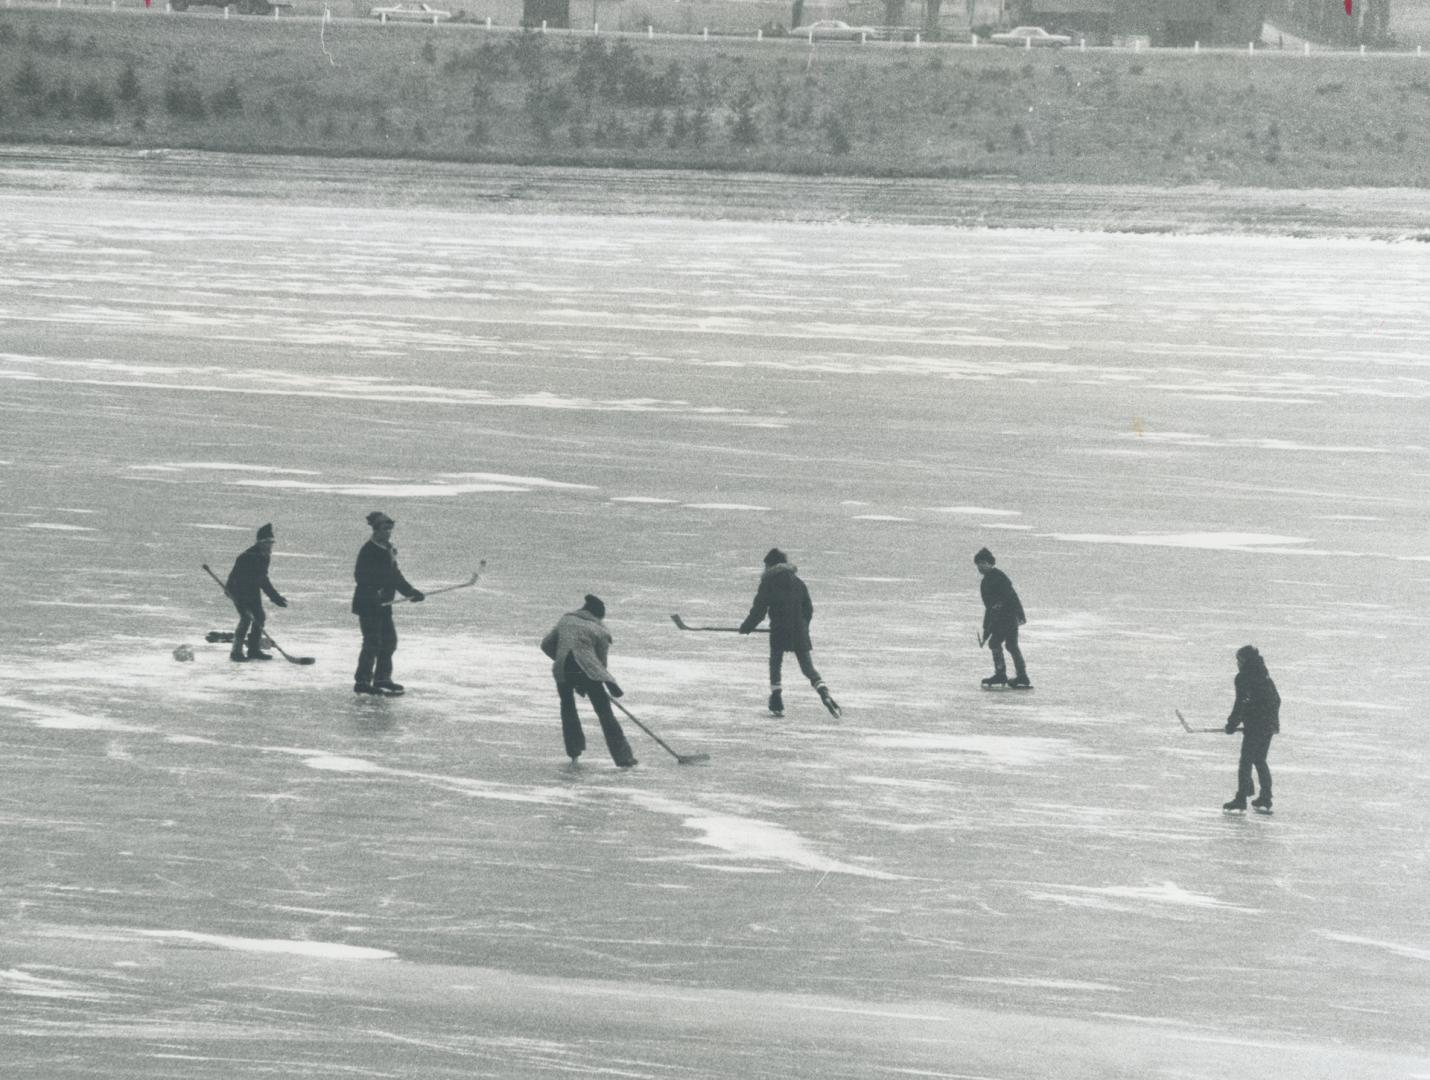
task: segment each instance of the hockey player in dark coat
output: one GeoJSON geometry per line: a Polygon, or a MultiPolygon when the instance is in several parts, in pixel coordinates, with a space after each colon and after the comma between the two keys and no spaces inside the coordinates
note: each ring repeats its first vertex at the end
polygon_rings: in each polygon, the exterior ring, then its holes
{"type": "Polygon", "coordinates": [[[358,616],[363,642],[356,670],[354,692],[361,694],[401,694],[404,688],[392,680],[393,657],[398,641],[391,604],[398,592],[413,602],[421,602],[426,596],[406,580],[398,567],[397,550],[390,541],[394,520],[377,510],[366,517],[373,534],[358,553],[354,571],[355,587],[350,610],[358,616]]]}
{"type": "Polygon", "coordinates": [[[274,589],[269,578],[271,555],[275,542],[273,526],[265,523],[257,532],[256,542],[237,557],[225,583],[225,590],[241,616],[233,638],[230,660],[240,662],[250,660],[271,660],[272,655],[263,651],[266,616],[262,603],[262,595],[266,594],[277,607],[287,607],[287,600],[274,589]]]}
{"type": "Polygon", "coordinates": [[[1018,641],[1018,628],[1027,621],[1020,600],[1007,574],[996,568],[994,555],[985,546],[975,554],[975,565],[982,577],[980,590],[985,609],[982,636],[989,645],[995,665],[995,674],[982,680],[984,688],[1002,684],[1021,689],[1031,687],[1018,641]],[[1005,644],[1016,667],[1013,680],[1007,678],[1003,648],[1005,644]]]}
{"type": "Polygon", "coordinates": [[[1237,651],[1238,672],[1234,679],[1235,702],[1224,729],[1232,735],[1239,727],[1243,732],[1238,768],[1238,792],[1222,809],[1230,811],[1245,811],[1249,795],[1253,795],[1252,772],[1254,767],[1260,786],[1260,794],[1250,805],[1269,813],[1272,807],[1272,779],[1267,760],[1271,739],[1279,730],[1280,696],[1259,652],[1253,645],[1246,645],[1237,651]]]}
{"type": "Polygon", "coordinates": [[[837,718],[841,711],[812,662],[809,626],[813,613],[813,606],[806,584],[798,577],[797,569],[780,549],[772,548],[764,557],[765,568],[750,612],[739,628],[741,634],[751,634],[768,614],[770,622],[770,649],[769,662],[770,684],[769,711],[776,716],[783,715],[781,676],[784,653],[793,651],[803,674],[815,688],[828,711],[837,718]]]}

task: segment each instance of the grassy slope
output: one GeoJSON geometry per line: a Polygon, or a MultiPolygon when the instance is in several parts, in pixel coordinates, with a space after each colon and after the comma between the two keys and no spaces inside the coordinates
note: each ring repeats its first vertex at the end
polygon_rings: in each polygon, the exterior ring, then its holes
{"type": "Polygon", "coordinates": [[[0,140],[646,167],[719,168],[870,175],[1007,176],[1029,181],[1182,183],[1211,182],[1278,187],[1425,186],[1430,182],[1430,60],[1411,57],[1065,52],[838,46],[732,40],[631,39],[615,53],[612,41],[482,31],[470,26],[429,27],[342,23],[320,30],[316,21],[142,16],[129,12],[12,9],[0,13],[0,140]],[[142,92],[136,101],[120,101],[120,74],[132,63],[142,92]],[[202,119],[178,114],[202,101],[202,119]],[[231,113],[219,116],[227,86],[231,113]]]}

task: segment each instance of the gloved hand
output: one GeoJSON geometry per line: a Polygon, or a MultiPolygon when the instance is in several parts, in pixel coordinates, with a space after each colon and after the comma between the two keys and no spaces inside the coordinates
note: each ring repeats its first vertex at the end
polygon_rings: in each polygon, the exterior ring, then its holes
{"type": "Polygon", "coordinates": [[[752,632],[753,628],[743,623],[738,629],[738,633],[742,635],[748,635],[752,632]]]}
{"type": "Polygon", "coordinates": [[[422,602],[425,598],[425,594],[419,590],[415,590],[409,595],[409,600],[414,603],[422,602]]]}
{"type": "Polygon", "coordinates": [[[623,696],[623,692],[619,685],[613,680],[605,682],[605,685],[609,694],[613,698],[619,698],[623,696]]]}
{"type": "Polygon", "coordinates": [[[284,598],[280,596],[274,600],[276,607],[285,608],[288,606],[288,601],[284,598]]]}
{"type": "Polygon", "coordinates": [[[1237,726],[1233,724],[1229,723],[1224,728],[1226,734],[1230,735],[1235,733],[1237,730],[1237,726]]]}

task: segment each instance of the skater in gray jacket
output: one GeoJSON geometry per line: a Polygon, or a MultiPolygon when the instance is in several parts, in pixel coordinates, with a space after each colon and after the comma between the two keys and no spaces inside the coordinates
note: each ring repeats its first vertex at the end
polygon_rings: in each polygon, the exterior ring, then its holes
{"type": "Polygon", "coordinates": [[[1259,651],[1251,644],[1237,650],[1238,672],[1234,679],[1235,703],[1225,725],[1226,734],[1233,734],[1239,727],[1243,733],[1238,765],[1238,785],[1236,795],[1222,807],[1229,811],[1245,811],[1248,797],[1253,794],[1252,773],[1254,768],[1260,785],[1260,795],[1251,801],[1252,806],[1268,814],[1272,807],[1272,779],[1267,760],[1271,738],[1280,731],[1279,716],[1280,696],[1259,651]]]}
{"type": "Polygon", "coordinates": [[[614,639],[603,623],[606,607],[599,597],[587,593],[582,608],[564,614],[541,643],[542,651],[553,660],[552,670],[559,696],[563,738],[567,754],[574,764],[586,747],[585,735],[578,716],[575,699],[578,694],[588,698],[598,717],[609,750],[616,765],[626,769],[638,763],[611,708],[610,699],[623,696],[623,692],[607,668],[608,650],[614,639]]]}

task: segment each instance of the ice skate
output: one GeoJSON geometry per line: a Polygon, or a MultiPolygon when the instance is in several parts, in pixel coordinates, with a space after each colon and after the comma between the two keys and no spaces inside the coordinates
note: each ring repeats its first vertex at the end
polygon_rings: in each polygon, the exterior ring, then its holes
{"type": "Polygon", "coordinates": [[[1005,671],[995,671],[994,674],[982,680],[981,684],[985,689],[997,686],[1007,685],[1008,681],[1005,671]]]}
{"type": "Polygon", "coordinates": [[[405,691],[403,685],[396,683],[389,679],[375,681],[373,685],[373,691],[391,696],[397,696],[402,695],[405,691]]]}
{"type": "Polygon", "coordinates": [[[247,659],[265,661],[274,659],[272,654],[264,652],[258,649],[250,649],[247,654],[247,659]]]}
{"type": "Polygon", "coordinates": [[[1018,673],[1007,684],[1010,689],[1032,689],[1031,683],[1026,673],[1018,673]]]}
{"type": "Polygon", "coordinates": [[[1244,795],[1238,794],[1231,800],[1223,804],[1222,810],[1230,812],[1238,811],[1243,812],[1247,809],[1247,802],[1244,795]]]}
{"type": "Polygon", "coordinates": [[[1264,793],[1251,801],[1250,805],[1259,813],[1268,814],[1272,814],[1272,800],[1270,794],[1264,793]]]}
{"type": "Polygon", "coordinates": [[[815,687],[820,696],[822,702],[831,715],[836,719],[840,718],[842,714],[840,707],[830,694],[826,686],[822,682],[815,687]]]}
{"type": "Polygon", "coordinates": [[[779,689],[771,692],[768,701],[768,709],[772,717],[783,717],[784,713],[784,706],[782,698],[782,693],[779,689]]]}

